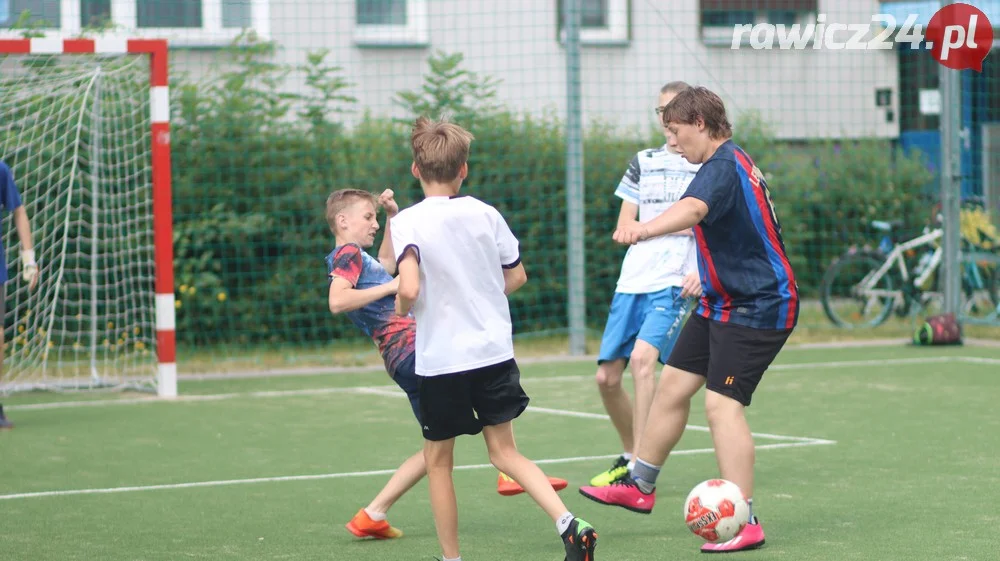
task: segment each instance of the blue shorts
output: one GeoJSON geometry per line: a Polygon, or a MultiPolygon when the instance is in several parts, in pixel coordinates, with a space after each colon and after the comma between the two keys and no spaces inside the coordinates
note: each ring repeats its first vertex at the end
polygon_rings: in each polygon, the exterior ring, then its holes
{"type": "Polygon", "coordinates": [[[419,390],[418,377],[415,373],[415,352],[401,361],[397,366],[396,371],[392,377],[396,383],[406,394],[410,402],[411,407],[416,418],[419,424],[421,422],[420,409],[420,394],[419,390]]]}
{"type": "Polygon", "coordinates": [[[661,364],[665,363],[681,330],[682,324],[689,307],[690,299],[681,299],[681,287],[669,287],[661,291],[645,294],[615,293],[612,301],[599,352],[598,364],[619,359],[629,359],[637,338],[659,349],[658,359],[661,364]]]}

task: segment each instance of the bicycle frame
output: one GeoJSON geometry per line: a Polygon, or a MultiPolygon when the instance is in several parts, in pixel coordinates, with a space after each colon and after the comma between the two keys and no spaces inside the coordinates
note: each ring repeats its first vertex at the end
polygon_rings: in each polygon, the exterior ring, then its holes
{"type": "Polygon", "coordinates": [[[943,236],[943,229],[935,229],[920,236],[894,246],[886,255],[885,261],[881,266],[866,277],[859,286],[859,294],[882,298],[890,297],[902,304],[905,297],[902,288],[898,290],[884,290],[874,288],[878,283],[893,267],[897,266],[904,285],[922,286],[926,281],[937,269],[943,259],[943,250],[941,246],[936,247],[930,261],[920,275],[911,281],[910,273],[903,257],[904,252],[919,247],[932,244],[943,236]]]}

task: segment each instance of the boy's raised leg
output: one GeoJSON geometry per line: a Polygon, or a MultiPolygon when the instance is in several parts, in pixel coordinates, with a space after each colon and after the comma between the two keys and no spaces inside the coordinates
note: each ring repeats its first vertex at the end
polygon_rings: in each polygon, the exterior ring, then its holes
{"type": "Polygon", "coordinates": [[[705,383],[704,377],[667,366],[664,370],[657,388],[648,420],[645,429],[641,448],[636,455],[636,464],[631,477],[606,487],[581,487],[580,494],[602,504],[620,506],[632,511],[647,514],[651,512],[655,502],[655,477],[673,448],[681,438],[689,416],[691,398],[705,383]]]}
{"type": "Polygon", "coordinates": [[[426,475],[424,452],[420,451],[409,458],[399,467],[390,479],[369,505],[358,512],[346,526],[347,530],[358,537],[371,537],[379,539],[397,538],[402,536],[403,532],[391,526],[386,519],[386,513],[396,501],[426,475]]]}
{"type": "Polygon", "coordinates": [[[543,471],[534,463],[519,453],[516,447],[510,421],[496,425],[483,427],[483,433],[487,446],[491,461],[500,471],[508,474],[518,482],[532,498],[553,520],[565,546],[567,561],[593,561],[597,535],[592,526],[584,520],[574,517],[569,511],[549,482],[543,471]]]}

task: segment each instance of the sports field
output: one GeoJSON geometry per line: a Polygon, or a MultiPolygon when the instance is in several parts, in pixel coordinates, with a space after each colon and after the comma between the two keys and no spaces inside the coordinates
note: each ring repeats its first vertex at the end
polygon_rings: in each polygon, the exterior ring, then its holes
{"type": "MultiPolygon", "coordinates": [[[[17,428],[0,434],[0,560],[34,560],[428,560],[439,554],[424,481],[390,512],[390,521],[406,533],[402,539],[378,542],[356,540],[342,525],[377,492],[393,469],[422,443],[406,401],[382,371],[315,375],[181,381],[181,398],[166,403],[143,395],[95,394],[19,394],[3,402],[17,428]]],[[[732,554],[739,559],[795,560],[985,560],[998,558],[1000,419],[995,406],[1000,392],[1000,349],[980,347],[926,349],[901,346],[785,350],[764,379],[748,415],[758,444],[755,508],[767,532],[767,544],[760,551],[732,554]]],[[[600,533],[597,560],[697,559],[700,542],[682,525],[681,504],[690,487],[717,474],[699,393],[686,434],[663,470],[655,512],[645,516],[589,502],[575,491],[621,451],[592,382],[592,362],[523,363],[523,381],[533,405],[515,424],[519,447],[549,473],[571,481],[562,495],[571,511],[591,522],[600,533]]],[[[563,549],[552,522],[525,496],[501,498],[480,437],[463,437],[455,449],[463,559],[523,561],[563,559],[563,549]]]]}

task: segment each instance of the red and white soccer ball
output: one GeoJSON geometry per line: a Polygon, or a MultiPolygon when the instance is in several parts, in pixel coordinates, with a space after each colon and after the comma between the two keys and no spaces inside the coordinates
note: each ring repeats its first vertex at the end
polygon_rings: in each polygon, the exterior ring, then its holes
{"type": "Polygon", "coordinates": [[[696,486],[687,497],[684,507],[685,522],[692,532],[708,542],[721,543],[732,539],[740,533],[749,521],[749,506],[741,490],[736,484],[724,479],[712,479],[703,482],[696,486]]]}

